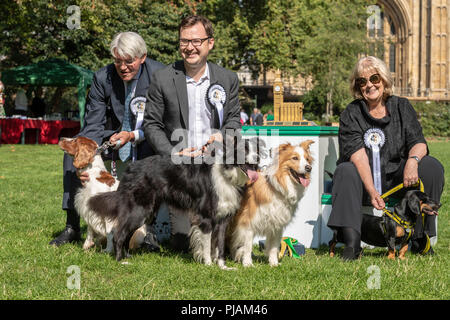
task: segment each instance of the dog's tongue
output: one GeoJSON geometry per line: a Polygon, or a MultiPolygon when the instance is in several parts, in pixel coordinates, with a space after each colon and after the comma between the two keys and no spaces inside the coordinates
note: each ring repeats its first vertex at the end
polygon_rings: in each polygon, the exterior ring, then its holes
{"type": "Polygon", "coordinates": [[[310,179],[299,177],[300,182],[305,188],[309,186],[310,182],[310,179]]]}
{"type": "Polygon", "coordinates": [[[248,168],[247,173],[248,176],[251,181],[251,183],[253,183],[257,180],[259,176],[257,172],[253,170],[249,169],[248,168]]]}

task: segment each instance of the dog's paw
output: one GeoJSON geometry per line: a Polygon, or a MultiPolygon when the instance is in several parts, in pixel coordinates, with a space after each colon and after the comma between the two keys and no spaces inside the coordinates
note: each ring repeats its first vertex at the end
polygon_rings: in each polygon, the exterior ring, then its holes
{"type": "Polygon", "coordinates": [[[204,259],[203,262],[203,264],[209,266],[213,265],[213,263],[211,259],[207,260],[208,259],[204,259]]]}
{"type": "Polygon", "coordinates": [[[269,265],[272,267],[277,267],[279,264],[278,260],[272,261],[269,260],[269,265]]]}
{"type": "Polygon", "coordinates": [[[229,267],[225,265],[224,266],[220,266],[221,271],[222,270],[231,271],[237,270],[237,268],[233,267],[229,267]]]}
{"type": "Polygon", "coordinates": [[[108,248],[107,246],[106,248],[102,250],[102,253],[108,254],[112,255],[114,253],[114,249],[112,248],[108,248]]]}
{"type": "Polygon", "coordinates": [[[88,240],[84,242],[83,246],[83,250],[88,250],[94,246],[96,244],[92,241],[88,241],[88,240]]]}
{"type": "Polygon", "coordinates": [[[249,261],[243,261],[242,264],[244,267],[252,267],[254,266],[251,260],[249,261]]]}
{"type": "Polygon", "coordinates": [[[225,270],[229,270],[227,271],[234,270],[238,270],[235,268],[231,267],[227,267],[224,260],[219,258],[217,263],[220,269],[225,270]]]}

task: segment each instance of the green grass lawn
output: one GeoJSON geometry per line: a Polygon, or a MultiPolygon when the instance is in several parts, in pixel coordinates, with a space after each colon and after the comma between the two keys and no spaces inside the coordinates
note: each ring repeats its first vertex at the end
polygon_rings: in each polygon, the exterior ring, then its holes
{"type": "MultiPolygon", "coordinates": [[[[301,259],[284,258],[278,268],[270,268],[260,252],[255,248],[255,268],[244,268],[228,260],[228,265],[237,267],[237,271],[222,271],[216,266],[209,267],[194,262],[189,254],[182,255],[163,249],[163,253],[137,254],[128,259],[129,265],[119,264],[110,256],[95,250],[84,252],[81,247],[82,243],[65,245],[59,248],[50,247],[48,243],[65,225],[65,215],[61,212],[62,187],[62,153],[56,145],[1,145],[0,150],[0,299],[296,299],[449,299],[449,201],[450,196],[448,182],[443,194],[438,227],[438,243],[434,248],[436,255],[432,257],[422,257],[407,253],[405,261],[387,261],[385,249],[366,250],[363,259],[353,262],[344,262],[339,258],[329,258],[325,246],[318,250],[308,249],[301,259]],[[69,289],[66,283],[72,284],[73,273],[68,273],[69,266],[77,266],[80,273],[80,289],[69,289]],[[379,290],[367,285],[379,274],[379,290]]],[[[430,143],[431,154],[444,164],[446,171],[446,182],[450,181],[450,151],[448,142],[438,141],[430,143]]]]}

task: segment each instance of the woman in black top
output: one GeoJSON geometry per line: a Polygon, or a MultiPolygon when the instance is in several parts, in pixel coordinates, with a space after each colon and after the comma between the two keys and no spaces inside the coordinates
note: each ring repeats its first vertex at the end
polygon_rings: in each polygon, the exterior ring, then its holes
{"type": "MultiPolygon", "coordinates": [[[[357,62],[350,80],[350,88],[355,100],[349,104],[340,117],[339,140],[339,158],[333,180],[333,204],[328,226],[337,230],[346,245],[343,255],[344,259],[352,260],[358,258],[361,252],[360,241],[362,215],[361,210],[363,203],[380,210],[386,206],[380,195],[398,184],[403,183],[406,188],[415,184],[419,178],[423,181],[425,192],[436,201],[440,200],[444,183],[444,169],[437,159],[428,156],[427,144],[414,109],[407,99],[392,95],[393,80],[384,62],[377,58],[369,56],[362,58],[357,62]]],[[[413,241],[412,250],[419,253],[426,244],[426,234],[431,237],[435,235],[435,216],[427,216],[424,227],[421,218],[417,220],[413,241]]]]}

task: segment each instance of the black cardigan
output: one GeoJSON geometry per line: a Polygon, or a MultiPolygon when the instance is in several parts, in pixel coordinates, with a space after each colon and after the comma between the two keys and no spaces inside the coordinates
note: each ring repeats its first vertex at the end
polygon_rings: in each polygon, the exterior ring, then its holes
{"type": "Polygon", "coordinates": [[[373,128],[377,128],[382,130],[385,136],[385,142],[380,151],[381,171],[384,193],[386,186],[390,185],[395,176],[404,173],[397,171],[402,170],[407,159],[410,149],[418,143],[426,143],[422,130],[415,111],[407,99],[395,96],[390,96],[385,103],[389,114],[383,118],[379,119],[374,118],[369,114],[367,105],[363,99],[359,99],[355,100],[348,105],[341,115],[340,119],[339,136],[339,157],[337,164],[349,161],[352,154],[361,148],[365,148],[372,168],[372,158],[371,149],[366,146],[364,142],[364,135],[367,130],[373,128]]]}

